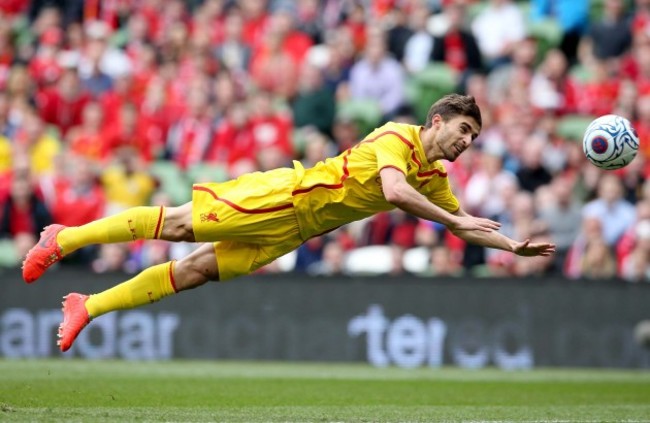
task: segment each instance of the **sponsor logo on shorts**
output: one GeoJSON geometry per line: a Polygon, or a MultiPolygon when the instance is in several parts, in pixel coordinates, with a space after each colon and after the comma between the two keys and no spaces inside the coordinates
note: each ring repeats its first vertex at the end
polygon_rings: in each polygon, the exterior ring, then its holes
{"type": "Polygon", "coordinates": [[[211,222],[218,222],[220,221],[216,213],[212,212],[208,213],[201,213],[200,215],[200,219],[202,223],[211,222]]]}
{"type": "Polygon", "coordinates": [[[128,226],[132,236],[132,240],[134,241],[137,239],[136,230],[134,226],[133,225],[133,221],[132,219],[128,219],[128,226]]]}

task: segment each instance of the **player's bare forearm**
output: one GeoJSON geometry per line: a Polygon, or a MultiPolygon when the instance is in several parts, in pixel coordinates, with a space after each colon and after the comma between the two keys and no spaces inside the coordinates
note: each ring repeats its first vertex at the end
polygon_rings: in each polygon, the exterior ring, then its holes
{"type": "Polygon", "coordinates": [[[458,237],[469,243],[489,248],[493,248],[511,252],[514,252],[516,241],[509,238],[497,231],[490,232],[459,230],[451,231],[458,237]]]}
{"type": "MultiPolygon", "coordinates": [[[[529,239],[522,241],[516,241],[496,231],[488,232],[464,230],[451,230],[455,235],[467,242],[489,248],[493,248],[511,252],[521,256],[548,256],[555,252],[555,245],[551,243],[530,243],[529,239]]],[[[461,216],[470,216],[461,209],[455,213],[461,216]]]]}
{"type": "Polygon", "coordinates": [[[391,168],[385,168],[380,171],[385,199],[392,204],[408,213],[421,218],[443,224],[451,230],[475,230],[489,232],[499,228],[500,224],[491,220],[487,219],[470,216],[466,214],[462,215],[453,214],[432,203],[424,196],[407,183],[404,174],[398,170],[391,168]]]}

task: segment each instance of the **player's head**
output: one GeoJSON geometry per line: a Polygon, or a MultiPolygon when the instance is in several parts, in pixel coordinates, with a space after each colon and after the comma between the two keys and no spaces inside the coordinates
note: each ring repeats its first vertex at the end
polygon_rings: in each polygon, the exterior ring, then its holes
{"type": "Polygon", "coordinates": [[[480,109],[473,96],[469,96],[457,94],[450,94],[443,97],[434,103],[429,110],[425,123],[425,128],[430,128],[432,125],[434,115],[440,115],[442,120],[446,122],[457,116],[467,116],[473,118],[478,124],[480,129],[482,125],[482,121],[480,109]]]}
{"type": "Polygon", "coordinates": [[[451,94],[440,99],[430,108],[425,125],[423,144],[432,145],[433,158],[438,159],[442,158],[452,162],[470,146],[479,133],[482,125],[480,110],[473,97],[455,94],[451,94]]]}

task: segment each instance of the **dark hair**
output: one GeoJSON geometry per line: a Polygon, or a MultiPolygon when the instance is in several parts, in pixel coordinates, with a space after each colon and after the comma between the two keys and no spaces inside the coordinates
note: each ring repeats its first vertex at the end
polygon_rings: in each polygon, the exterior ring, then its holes
{"type": "Polygon", "coordinates": [[[474,118],[480,127],[482,126],[482,120],[479,106],[477,105],[473,96],[469,96],[457,94],[448,94],[441,98],[432,105],[428,112],[425,124],[426,129],[432,127],[432,120],[434,115],[438,114],[446,121],[460,115],[474,118]]]}

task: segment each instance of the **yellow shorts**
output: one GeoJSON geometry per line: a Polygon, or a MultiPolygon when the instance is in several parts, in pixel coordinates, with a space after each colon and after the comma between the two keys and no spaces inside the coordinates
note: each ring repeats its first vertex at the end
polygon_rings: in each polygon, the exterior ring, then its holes
{"type": "Polygon", "coordinates": [[[222,183],[203,183],[193,185],[192,214],[194,235],[197,242],[213,242],[221,281],[250,273],[298,247],[303,243],[294,210],[292,194],[296,181],[295,170],[284,168],[263,173],[259,172],[244,175],[236,179],[222,183]]]}

